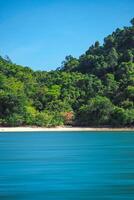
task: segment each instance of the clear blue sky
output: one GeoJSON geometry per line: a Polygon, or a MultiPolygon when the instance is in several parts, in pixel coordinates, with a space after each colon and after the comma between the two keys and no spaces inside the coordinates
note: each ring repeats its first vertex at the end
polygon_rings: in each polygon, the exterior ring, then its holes
{"type": "Polygon", "coordinates": [[[46,70],[55,69],[60,66],[66,55],[71,55],[78,57],[86,51],[91,44],[98,40],[102,43],[104,37],[113,32],[118,27],[128,26],[131,18],[134,17],[134,0],[0,0],[0,56],[8,55],[15,63],[31,67],[34,69],[46,70]]]}

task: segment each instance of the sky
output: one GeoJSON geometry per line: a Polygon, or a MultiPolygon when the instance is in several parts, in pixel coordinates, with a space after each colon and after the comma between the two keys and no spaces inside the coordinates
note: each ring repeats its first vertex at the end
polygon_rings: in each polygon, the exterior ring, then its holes
{"type": "Polygon", "coordinates": [[[53,70],[61,66],[61,63],[68,54],[78,58],[82,54],[97,40],[102,44],[104,37],[113,32],[117,28],[122,28],[130,25],[130,21],[134,16],[134,0],[0,0],[0,55],[4,56],[8,55],[14,63],[30,67],[35,70],[53,70]]]}

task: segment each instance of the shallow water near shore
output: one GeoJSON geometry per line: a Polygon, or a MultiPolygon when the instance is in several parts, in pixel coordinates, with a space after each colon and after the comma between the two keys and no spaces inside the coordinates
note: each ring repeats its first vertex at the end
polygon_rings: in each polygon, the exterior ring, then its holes
{"type": "Polygon", "coordinates": [[[0,200],[78,200],[114,200],[118,199],[125,200],[134,199],[134,132],[100,132],[102,133],[94,132],[65,132],[64,134],[61,132],[44,132],[26,132],[16,133],[0,132],[0,200]]]}

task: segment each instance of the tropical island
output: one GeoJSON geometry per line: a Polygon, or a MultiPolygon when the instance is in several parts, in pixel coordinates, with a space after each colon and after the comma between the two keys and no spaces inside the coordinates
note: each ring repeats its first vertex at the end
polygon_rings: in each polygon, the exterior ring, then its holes
{"type": "Polygon", "coordinates": [[[89,49],[78,58],[76,58],[70,55],[66,57],[61,66],[54,71],[35,71],[30,68],[14,64],[9,57],[4,58],[0,56],[0,126],[3,127],[27,126],[50,127],[62,126],[66,125],[86,127],[134,127],[134,17],[131,21],[131,26],[121,29],[117,29],[110,35],[105,38],[102,46],[97,40],[94,45],[90,46],[89,49]]]}

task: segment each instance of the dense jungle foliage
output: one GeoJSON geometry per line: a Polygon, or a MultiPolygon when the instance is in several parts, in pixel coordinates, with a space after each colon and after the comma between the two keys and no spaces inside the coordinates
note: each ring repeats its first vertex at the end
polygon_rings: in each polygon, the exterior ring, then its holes
{"type": "Polygon", "coordinates": [[[118,29],[104,39],[104,44],[100,45],[98,41],[93,45],[82,55],[78,59],[71,56],[67,56],[61,67],[54,71],[34,71],[28,67],[24,67],[14,64],[8,57],[5,59],[0,56],[0,126],[23,126],[27,125],[46,126],[46,127],[62,125],[91,126],[134,126],[134,19],[131,19],[131,27],[125,27],[122,29],[118,29]]]}

